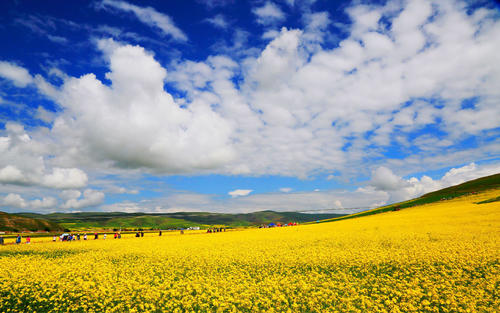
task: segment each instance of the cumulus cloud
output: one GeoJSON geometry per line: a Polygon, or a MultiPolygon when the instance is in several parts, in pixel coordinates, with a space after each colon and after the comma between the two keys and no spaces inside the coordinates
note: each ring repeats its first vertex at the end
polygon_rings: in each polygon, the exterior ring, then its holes
{"type": "Polygon", "coordinates": [[[25,87],[33,82],[33,78],[26,69],[13,63],[8,62],[4,61],[0,61],[0,77],[1,77],[10,81],[17,87],[25,87]]]}
{"type": "Polygon", "coordinates": [[[439,179],[433,179],[429,176],[425,175],[420,178],[412,177],[408,179],[404,179],[396,175],[389,169],[385,167],[380,167],[373,171],[370,186],[377,190],[385,192],[390,196],[390,202],[395,202],[402,201],[417,197],[429,192],[455,185],[481,177],[500,173],[500,164],[478,166],[474,163],[458,168],[452,168],[439,179]]]}
{"type": "Polygon", "coordinates": [[[371,180],[370,184],[379,190],[387,191],[401,189],[399,188],[405,187],[405,183],[402,178],[395,175],[391,170],[387,168],[382,166],[373,171],[371,180]]]}
{"type": "Polygon", "coordinates": [[[18,184],[22,184],[26,182],[26,179],[20,170],[15,166],[12,165],[8,165],[1,169],[0,170],[0,182],[5,183],[18,184]]]}
{"type": "Polygon", "coordinates": [[[41,106],[40,105],[37,109],[35,117],[36,118],[43,121],[47,123],[52,123],[56,115],[55,113],[47,110],[41,106]]]}
{"type": "Polygon", "coordinates": [[[81,196],[81,192],[78,190],[65,190],[61,192],[59,196],[63,199],[65,200],[76,199],[80,197],[81,196]]]}
{"type": "Polygon", "coordinates": [[[18,208],[22,208],[26,207],[26,202],[19,194],[15,194],[11,193],[9,194],[3,198],[2,202],[2,206],[7,207],[18,208]]]}
{"type": "Polygon", "coordinates": [[[6,123],[6,136],[0,136],[0,184],[27,185],[31,185],[58,189],[75,188],[81,188],[86,186],[89,179],[83,170],[76,168],[47,167],[44,156],[50,154],[50,149],[51,145],[47,142],[35,140],[25,131],[23,126],[15,123],[6,123]]]}
{"type": "MultiPolygon", "coordinates": [[[[311,40],[311,30],[282,29],[280,33],[249,66],[242,89],[243,101],[253,109],[251,116],[257,116],[259,127],[245,129],[245,124],[237,124],[245,139],[238,141],[237,151],[244,151],[235,169],[245,168],[252,173],[271,173],[300,176],[324,170],[346,170],[347,164],[355,166],[399,146],[394,141],[395,135],[409,139],[408,146],[418,148],[419,156],[437,152],[428,150],[422,137],[411,137],[429,126],[437,127],[443,134],[437,143],[441,151],[462,151],[461,138],[476,135],[500,125],[495,117],[500,114],[498,103],[500,96],[493,82],[500,81],[500,67],[496,66],[499,57],[496,51],[500,36],[497,19],[486,9],[468,14],[465,7],[454,2],[441,2],[431,5],[425,1],[413,1],[400,7],[392,3],[385,6],[354,6],[348,10],[353,21],[349,36],[332,49],[318,48],[317,41],[311,40]],[[461,103],[473,96],[479,96],[474,109],[462,109],[461,103]],[[392,23],[390,29],[384,26],[386,22],[392,23]],[[453,28],[460,22],[459,31],[453,28]]],[[[321,26],[328,23],[328,16],[323,14],[324,23],[309,26],[322,36],[321,26]]],[[[232,97],[233,102],[239,102],[241,98],[232,97]]],[[[225,99],[221,99],[221,107],[225,107],[225,99]]]]}
{"type": "Polygon", "coordinates": [[[83,193],[82,197],[68,199],[60,208],[67,209],[71,209],[78,210],[83,208],[92,207],[96,206],[100,204],[104,201],[105,195],[104,193],[96,190],[90,189],[86,189],[83,193]]]}
{"type": "Polygon", "coordinates": [[[249,189],[236,189],[236,190],[228,192],[229,195],[234,198],[234,197],[245,196],[249,195],[253,190],[249,189]]]}
{"type": "Polygon", "coordinates": [[[112,86],[106,86],[92,74],[85,75],[80,78],[71,78],[66,81],[55,99],[65,110],[53,123],[52,134],[59,138],[72,138],[64,142],[72,148],[67,150],[75,154],[75,160],[82,156],[95,160],[110,160],[114,166],[122,168],[144,168],[159,172],[188,172],[213,168],[228,162],[233,156],[230,140],[231,125],[212,110],[209,104],[199,101],[195,101],[184,107],[177,103],[170,94],[163,89],[166,71],[152,56],[141,47],[128,45],[121,45],[111,40],[103,40],[98,43],[109,61],[111,71],[105,76],[112,81],[112,86]]]}
{"type": "Polygon", "coordinates": [[[87,185],[88,178],[85,172],[79,169],[75,168],[54,168],[52,173],[48,174],[43,177],[42,185],[47,187],[54,188],[62,189],[67,188],[81,188],[87,185]]]}
{"type": "Polygon", "coordinates": [[[258,23],[266,25],[285,20],[285,15],[283,11],[275,4],[269,1],[267,1],[263,6],[255,8],[251,11],[257,16],[257,21],[258,23]]]}
{"type": "MultiPolygon", "coordinates": [[[[487,131],[498,127],[500,93],[495,83],[500,80],[500,61],[498,53],[499,21],[489,9],[468,10],[462,2],[409,1],[376,5],[353,5],[346,10],[353,23],[345,28],[350,33],[333,48],[322,47],[322,41],[329,33],[330,19],[327,12],[311,12],[303,15],[304,30],[283,28],[280,32],[267,30],[269,44],[257,55],[238,62],[226,56],[215,55],[198,62],[186,60],[174,63],[168,74],[149,52],[138,46],[125,45],[109,40],[100,40],[98,46],[109,61],[111,86],[107,86],[92,74],[67,79],[59,91],[38,75],[35,80],[41,91],[56,100],[64,110],[53,122],[52,133],[64,152],[58,160],[64,160],[66,168],[90,161],[120,168],[144,168],[154,172],[168,173],[214,171],[221,173],[262,175],[267,174],[305,177],[321,172],[346,171],[404,145],[403,154],[416,150],[420,157],[437,153],[429,146],[440,146],[442,154],[463,151],[462,138],[485,135],[487,131]],[[176,100],[163,89],[165,81],[186,95],[176,100]],[[431,138],[425,134],[425,127],[436,127],[441,138],[431,138]],[[463,108],[461,102],[476,99],[473,107],[463,108]]],[[[277,5],[267,2],[255,13],[280,19],[284,13],[276,13],[277,5]]],[[[103,2],[104,7],[138,12],[136,6],[118,1],[108,0],[103,2]]],[[[249,47],[242,45],[233,49],[247,51],[249,47]]]]}
{"type": "Polygon", "coordinates": [[[57,199],[53,197],[45,197],[41,199],[36,199],[29,202],[29,207],[35,209],[51,209],[54,211],[56,210],[58,203],[57,199]]]}
{"type": "Polygon", "coordinates": [[[103,0],[98,7],[108,10],[113,9],[132,13],[143,23],[151,27],[158,28],[163,34],[168,35],[179,41],[187,41],[187,37],[184,32],[177,27],[169,16],[159,12],[151,7],[142,7],[134,5],[124,1],[110,0],[103,0]]]}
{"type": "Polygon", "coordinates": [[[0,207],[4,207],[12,210],[13,209],[43,210],[48,209],[54,209],[57,207],[58,203],[57,199],[53,197],[44,197],[41,199],[36,199],[28,201],[24,199],[20,194],[10,193],[4,197],[0,197],[0,207]]]}

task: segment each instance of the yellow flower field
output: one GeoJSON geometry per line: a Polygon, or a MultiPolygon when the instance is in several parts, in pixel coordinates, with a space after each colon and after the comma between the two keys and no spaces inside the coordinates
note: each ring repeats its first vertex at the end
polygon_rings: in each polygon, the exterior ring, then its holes
{"type": "Polygon", "coordinates": [[[479,205],[473,203],[500,195],[500,190],[404,210],[337,222],[268,229],[253,229],[210,234],[200,233],[180,235],[176,232],[160,237],[150,233],[144,238],[125,237],[120,240],[113,239],[58,243],[46,242],[0,247],[0,312],[299,312],[499,312],[500,266],[500,201],[479,205]]]}

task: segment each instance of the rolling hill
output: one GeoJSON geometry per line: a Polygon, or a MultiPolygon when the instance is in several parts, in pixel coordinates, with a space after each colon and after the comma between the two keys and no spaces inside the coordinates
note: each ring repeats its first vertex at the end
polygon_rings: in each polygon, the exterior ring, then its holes
{"type": "Polygon", "coordinates": [[[65,228],[70,230],[93,229],[161,229],[184,228],[195,226],[223,225],[231,227],[251,226],[255,226],[272,222],[278,223],[283,223],[296,222],[300,223],[342,216],[342,214],[313,214],[290,212],[261,211],[252,213],[238,214],[212,213],[204,212],[189,212],[167,213],[160,214],[152,213],[96,212],[64,213],[53,213],[44,215],[35,213],[19,213],[18,215],[30,218],[45,219],[58,224],[65,228]]]}
{"type": "Polygon", "coordinates": [[[64,228],[60,225],[54,222],[39,218],[32,218],[18,215],[14,214],[9,214],[4,212],[0,212],[0,231],[18,232],[25,231],[33,231],[31,232],[40,231],[62,231],[64,228]]]}

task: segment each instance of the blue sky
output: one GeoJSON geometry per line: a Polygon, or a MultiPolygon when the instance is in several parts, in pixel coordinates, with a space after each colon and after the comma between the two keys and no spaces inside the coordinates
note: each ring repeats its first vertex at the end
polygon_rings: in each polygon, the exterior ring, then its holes
{"type": "Polygon", "coordinates": [[[105,0],[72,2],[4,1],[0,2],[0,210],[11,212],[97,211],[158,212],[191,211],[248,212],[261,210],[350,212],[410,198],[474,178],[500,172],[500,10],[495,1],[363,1],[351,3],[336,1],[133,1],[105,0]]]}

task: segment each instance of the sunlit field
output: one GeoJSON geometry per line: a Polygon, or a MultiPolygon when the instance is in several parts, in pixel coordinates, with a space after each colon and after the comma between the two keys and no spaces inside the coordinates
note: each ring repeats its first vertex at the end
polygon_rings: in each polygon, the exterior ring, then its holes
{"type": "Polygon", "coordinates": [[[41,242],[35,239],[33,244],[0,246],[0,312],[268,312],[499,312],[500,202],[477,204],[473,203],[500,195],[499,190],[478,195],[356,219],[283,228],[255,229],[208,234],[204,233],[166,233],[161,237],[152,233],[143,238],[125,237],[119,240],[113,238],[75,242],[41,242]]]}

